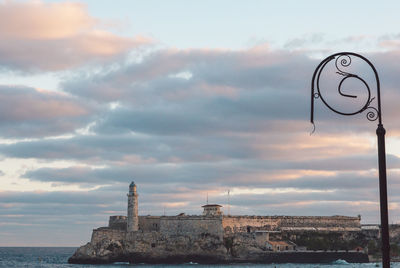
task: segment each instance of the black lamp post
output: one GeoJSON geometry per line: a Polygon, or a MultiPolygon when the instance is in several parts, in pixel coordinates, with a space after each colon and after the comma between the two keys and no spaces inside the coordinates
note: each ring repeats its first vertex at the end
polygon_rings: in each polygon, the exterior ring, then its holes
{"type": "Polygon", "coordinates": [[[385,130],[382,123],[382,117],[380,91],[380,83],[377,71],[372,63],[366,58],[358,54],[350,52],[341,52],[332,55],[326,58],[318,65],[313,74],[311,86],[311,116],[310,121],[314,126],[314,99],[320,99],[332,111],[339,114],[349,116],[361,113],[366,112],[367,119],[371,121],[378,120],[378,126],[376,131],[378,143],[379,180],[380,196],[381,229],[382,245],[382,260],[383,268],[390,268],[390,253],[388,219],[387,189],[385,145],[385,130]],[[326,102],[320,90],[320,81],[321,75],[325,68],[330,62],[334,63],[334,67],[337,75],[341,77],[340,81],[337,87],[338,92],[341,96],[349,98],[357,98],[357,96],[343,93],[342,88],[343,83],[348,79],[355,79],[362,83],[367,89],[368,98],[361,108],[353,112],[342,112],[334,108],[326,102]],[[376,97],[371,97],[371,91],[367,82],[361,77],[356,74],[344,71],[348,67],[352,64],[352,59],[358,59],[368,64],[374,72],[377,92],[376,97]]]}

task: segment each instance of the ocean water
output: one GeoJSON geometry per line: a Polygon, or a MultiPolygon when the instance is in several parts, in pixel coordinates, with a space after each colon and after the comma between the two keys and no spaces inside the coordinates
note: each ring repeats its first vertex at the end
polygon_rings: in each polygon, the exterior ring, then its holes
{"type": "MultiPolygon", "coordinates": [[[[68,268],[66,267],[75,268],[92,268],[125,267],[152,268],[160,268],[164,267],[169,268],[233,268],[281,268],[285,267],[292,268],[314,268],[318,267],[327,268],[347,268],[354,267],[358,268],[365,267],[381,267],[381,265],[376,263],[362,264],[349,264],[345,262],[339,261],[333,264],[270,264],[266,265],[254,264],[243,264],[221,265],[201,265],[193,264],[171,265],[144,265],[146,264],[131,265],[127,263],[119,263],[108,265],[89,265],[67,264],[68,257],[69,258],[77,248],[63,247],[0,247],[0,268],[31,268],[35,267],[42,268],[68,268]]],[[[396,268],[400,268],[400,263],[392,263],[392,267],[396,268]]]]}

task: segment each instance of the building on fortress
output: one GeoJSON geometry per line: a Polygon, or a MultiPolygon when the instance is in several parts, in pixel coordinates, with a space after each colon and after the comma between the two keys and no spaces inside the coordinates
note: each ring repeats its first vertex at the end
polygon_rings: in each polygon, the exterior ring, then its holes
{"type": "Polygon", "coordinates": [[[158,232],[177,235],[191,233],[193,234],[210,233],[220,236],[238,233],[252,233],[261,231],[266,232],[314,231],[353,232],[361,231],[360,216],[355,217],[343,216],[244,216],[224,215],[220,208],[223,206],[216,204],[211,204],[203,205],[203,211],[202,215],[187,215],[183,213],[176,216],[138,216],[138,199],[137,188],[134,182],[129,185],[128,202],[128,216],[110,216],[108,227],[102,227],[101,229],[110,229],[131,232],[139,231],[146,232],[158,232]]]}

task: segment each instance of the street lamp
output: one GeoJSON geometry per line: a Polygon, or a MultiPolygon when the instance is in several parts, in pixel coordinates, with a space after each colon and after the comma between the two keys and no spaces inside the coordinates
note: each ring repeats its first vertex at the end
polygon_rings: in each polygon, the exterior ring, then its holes
{"type": "Polygon", "coordinates": [[[390,253],[388,219],[387,188],[385,145],[385,130],[382,123],[382,117],[380,91],[380,84],[378,74],[373,64],[366,58],[358,54],[350,52],[341,52],[332,55],[326,58],[318,65],[313,74],[311,86],[311,116],[310,121],[314,126],[314,100],[319,99],[332,111],[339,114],[349,116],[359,114],[366,111],[367,120],[374,121],[378,120],[378,126],[376,131],[378,143],[379,180],[380,196],[381,229],[382,245],[382,260],[383,268],[390,268],[390,253]],[[340,96],[348,98],[357,98],[357,96],[344,93],[342,87],[345,81],[348,82],[352,79],[358,80],[367,89],[367,96],[366,101],[362,103],[361,107],[356,109],[356,111],[346,112],[340,111],[327,103],[320,90],[320,83],[321,75],[327,66],[335,68],[335,72],[340,78],[337,86],[337,90],[340,96]],[[371,91],[367,82],[361,77],[356,74],[346,71],[351,65],[354,60],[358,60],[367,63],[374,73],[376,84],[376,97],[372,97],[371,91]]]}

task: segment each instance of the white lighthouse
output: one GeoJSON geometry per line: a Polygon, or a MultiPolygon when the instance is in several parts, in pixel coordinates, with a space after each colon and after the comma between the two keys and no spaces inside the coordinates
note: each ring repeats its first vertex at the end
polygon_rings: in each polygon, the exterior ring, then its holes
{"type": "Polygon", "coordinates": [[[133,180],[129,186],[129,193],[127,194],[128,198],[127,220],[127,231],[130,232],[134,231],[138,231],[139,227],[138,212],[138,196],[136,186],[133,180]]]}

